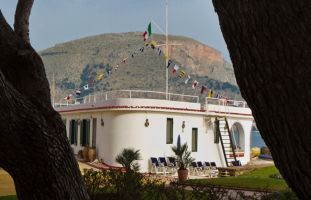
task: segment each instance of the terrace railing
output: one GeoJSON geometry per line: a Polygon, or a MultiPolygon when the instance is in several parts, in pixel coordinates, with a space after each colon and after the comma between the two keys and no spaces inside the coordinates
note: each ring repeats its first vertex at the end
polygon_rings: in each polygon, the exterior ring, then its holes
{"type": "MultiPolygon", "coordinates": [[[[68,100],[63,99],[58,103],[54,103],[54,107],[65,107],[73,105],[82,104],[90,104],[94,103],[103,102],[110,100],[122,98],[134,99],[153,99],[173,101],[177,101],[195,103],[200,103],[200,99],[199,96],[186,95],[180,94],[160,92],[156,91],[134,90],[117,90],[115,91],[110,91],[100,92],[79,98],[75,98],[68,100]]],[[[201,108],[205,110],[207,105],[215,105],[233,107],[248,108],[248,104],[244,101],[228,100],[229,99],[210,98],[206,97],[204,103],[202,101],[201,108]]]]}
{"type": "Polygon", "coordinates": [[[214,105],[225,106],[236,107],[245,108],[249,108],[246,102],[244,101],[229,100],[227,99],[221,98],[223,99],[216,98],[212,98],[206,97],[205,100],[205,105],[214,105]]]}
{"type": "Polygon", "coordinates": [[[53,107],[61,107],[79,104],[87,104],[99,102],[121,98],[126,98],[133,99],[131,98],[153,99],[163,100],[174,101],[178,101],[195,103],[199,103],[199,97],[197,96],[179,94],[160,92],[155,91],[135,90],[115,90],[117,91],[113,91],[99,92],[95,94],[90,95],[79,98],[75,98],[68,100],[63,99],[59,103],[55,103],[53,107]]]}

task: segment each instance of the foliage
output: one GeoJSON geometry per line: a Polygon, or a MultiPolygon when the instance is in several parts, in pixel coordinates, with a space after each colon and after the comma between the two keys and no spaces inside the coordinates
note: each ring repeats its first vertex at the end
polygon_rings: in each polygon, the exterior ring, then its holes
{"type": "Polygon", "coordinates": [[[261,147],[260,152],[261,154],[266,155],[267,155],[271,156],[271,153],[268,147],[261,147]]]}
{"type": "Polygon", "coordinates": [[[232,193],[232,190],[228,190],[224,188],[212,186],[189,184],[181,184],[177,182],[171,182],[170,185],[166,185],[164,181],[158,179],[152,176],[145,175],[132,171],[123,172],[119,171],[102,171],[86,170],[83,177],[86,182],[85,183],[93,199],[117,199],[138,200],[169,200],[173,199],[178,200],[229,200],[286,200],[284,199],[293,200],[298,200],[294,193],[287,191],[279,193],[255,192],[252,194],[247,194],[237,191],[232,193]]]}
{"type": "Polygon", "coordinates": [[[84,171],[83,180],[86,186],[86,188],[88,192],[90,195],[105,192],[109,192],[114,188],[113,185],[112,175],[110,171],[96,171],[92,169],[85,169],[84,171]]]}
{"type": "Polygon", "coordinates": [[[121,153],[116,156],[116,161],[124,167],[125,167],[127,171],[133,170],[137,172],[137,170],[138,172],[140,167],[138,163],[137,163],[134,161],[141,160],[140,150],[137,150],[129,148],[124,148],[121,153]]]}
{"type": "Polygon", "coordinates": [[[180,135],[178,136],[177,145],[175,146],[170,147],[175,154],[177,158],[177,162],[179,169],[186,169],[187,165],[194,161],[195,160],[191,157],[191,153],[192,152],[188,151],[188,147],[187,143],[185,143],[181,145],[180,139],[180,135]]]}

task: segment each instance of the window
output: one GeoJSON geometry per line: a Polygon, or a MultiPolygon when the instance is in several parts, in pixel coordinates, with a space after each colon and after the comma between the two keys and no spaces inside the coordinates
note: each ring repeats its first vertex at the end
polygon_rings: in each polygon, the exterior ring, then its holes
{"type": "Polygon", "coordinates": [[[80,125],[80,145],[83,146],[89,146],[90,138],[90,120],[88,119],[83,119],[80,125]]]}
{"type": "Polygon", "coordinates": [[[171,118],[167,118],[167,122],[166,133],[166,144],[172,144],[173,142],[173,119],[171,118]]]}
{"type": "Polygon", "coordinates": [[[70,144],[74,144],[77,145],[77,136],[78,128],[78,124],[77,120],[72,120],[70,121],[69,134],[70,144]]]}
{"type": "Polygon", "coordinates": [[[198,129],[196,128],[192,128],[192,152],[197,152],[198,144],[198,129]]]}
{"type": "Polygon", "coordinates": [[[96,147],[96,137],[97,123],[97,119],[95,118],[93,118],[93,122],[92,133],[92,146],[95,147],[96,147]]]}

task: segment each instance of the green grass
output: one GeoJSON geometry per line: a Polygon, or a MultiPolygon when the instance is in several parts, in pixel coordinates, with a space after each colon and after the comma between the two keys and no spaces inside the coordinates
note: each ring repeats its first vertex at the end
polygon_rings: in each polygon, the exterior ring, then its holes
{"type": "Polygon", "coordinates": [[[270,178],[269,176],[276,173],[279,173],[276,167],[264,167],[266,168],[257,169],[246,174],[240,176],[234,177],[228,177],[213,179],[201,179],[189,180],[189,183],[198,184],[218,186],[229,187],[241,188],[261,190],[274,191],[282,191],[289,190],[289,188],[284,180],[280,179],[270,178]]]}

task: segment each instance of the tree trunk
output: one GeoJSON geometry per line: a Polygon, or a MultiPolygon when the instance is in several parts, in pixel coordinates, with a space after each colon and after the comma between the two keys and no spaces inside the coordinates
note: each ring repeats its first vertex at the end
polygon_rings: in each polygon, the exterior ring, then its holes
{"type": "MultiPolygon", "coordinates": [[[[29,44],[28,27],[28,14],[16,15],[16,20],[23,18],[27,18],[27,20],[22,20],[16,24],[17,33],[8,25],[0,10],[0,114],[0,166],[8,172],[14,180],[17,194],[19,200],[36,200],[34,199],[56,200],[75,199],[73,200],[89,199],[88,195],[85,189],[78,166],[66,136],[65,127],[59,115],[51,105],[49,85],[45,74],[43,62],[40,57],[29,44]]],[[[21,12],[25,11],[30,13],[31,5],[19,5],[16,10],[21,12]]],[[[27,4],[28,1],[32,4],[33,0],[21,0],[19,4],[27,4]]]]}
{"type": "Polygon", "coordinates": [[[213,0],[214,6],[219,18],[221,28],[231,56],[237,81],[243,96],[252,110],[257,126],[264,140],[270,149],[277,167],[289,185],[301,199],[311,199],[311,133],[310,129],[311,115],[311,37],[311,5],[310,0],[248,0],[213,0]]]}

